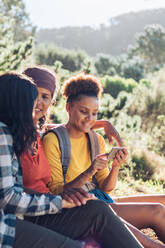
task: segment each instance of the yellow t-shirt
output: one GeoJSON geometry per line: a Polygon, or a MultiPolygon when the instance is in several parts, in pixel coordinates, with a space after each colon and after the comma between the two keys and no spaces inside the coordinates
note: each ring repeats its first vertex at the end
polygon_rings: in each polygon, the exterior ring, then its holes
{"type": "MultiPolygon", "coordinates": [[[[60,160],[61,154],[58,139],[56,135],[52,133],[48,133],[44,138],[43,143],[45,154],[47,158],[51,168],[51,180],[49,184],[50,191],[56,194],[57,194],[63,191],[64,181],[62,169],[61,158],[60,160]]],[[[87,169],[88,169],[91,164],[90,153],[87,136],[85,134],[80,138],[70,138],[71,148],[71,158],[69,166],[66,175],[66,183],[70,182],[78,176],[87,169]]],[[[97,172],[95,176],[100,189],[102,183],[109,173],[109,171],[108,167],[104,169],[97,172]]],[[[105,143],[103,137],[100,135],[98,135],[99,142],[100,146],[100,153],[105,153],[105,143]]],[[[88,181],[92,181],[92,177],[88,179],[90,180],[88,181]]]]}

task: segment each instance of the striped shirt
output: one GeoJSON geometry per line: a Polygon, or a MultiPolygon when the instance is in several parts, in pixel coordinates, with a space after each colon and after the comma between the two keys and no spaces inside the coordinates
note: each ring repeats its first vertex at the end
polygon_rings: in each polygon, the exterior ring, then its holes
{"type": "Polygon", "coordinates": [[[48,214],[54,214],[60,211],[62,207],[62,200],[60,196],[47,195],[43,194],[39,196],[35,195],[30,195],[24,192],[23,193],[22,178],[22,173],[21,168],[15,155],[13,147],[13,140],[8,127],[4,123],[0,122],[0,248],[9,248],[13,247],[15,235],[16,219],[17,216],[36,216],[48,214]]]}

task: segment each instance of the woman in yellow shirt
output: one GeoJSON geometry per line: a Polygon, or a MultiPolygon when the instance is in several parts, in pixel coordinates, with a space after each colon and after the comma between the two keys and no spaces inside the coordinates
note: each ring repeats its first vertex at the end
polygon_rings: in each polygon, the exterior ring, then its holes
{"type": "MultiPolygon", "coordinates": [[[[66,189],[83,186],[95,176],[98,184],[98,188],[104,192],[110,193],[115,186],[120,166],[125,161],[127,154],[126,148],[118,152],[112,163],[112,168],[109,172],[108,165],[108,160],[105,154],[105,146],[103,138],[98,135],[100,150],[103,155],[98,155],[92,162],[90,158],[90,151],[87,137],[85,133],[89,132],[96,121],[99,108],[99,97],[102,91],[102,86],[98,79],[89,75],[80,74],[75,77],[71,77],[64,85],[62,91],[67,100],[66,107],[69,116],[69,120],[65,126],[69,134],[71,146],[71,160],[66,174],[65,183],[64,185],[64,180],[61,159],[61,153],[57,137],[53,133],[49,133],[45,136],[43,141],[45,152],[51,167],[51,175],[50,188],[53,193],[59,193],[66,189]]],[[[118,215],[139,229],[150,227],[153,228],[161,241],[165,242],[165,207],[159,204],[147,203],[135,204],[137,203],[111,203],[111,207],[115,210],[118,215]]],[[[128,223],[129,227],[145,247],[165,247],[165,246],[150,240],[135,228],[128,223]]]]}

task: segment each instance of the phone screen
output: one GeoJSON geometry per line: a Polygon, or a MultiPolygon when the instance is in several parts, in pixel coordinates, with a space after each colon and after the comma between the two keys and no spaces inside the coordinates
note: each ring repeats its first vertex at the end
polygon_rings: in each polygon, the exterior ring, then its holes
{"type": "Polygon", "coordinates": [[[113,160],[114,159],[116,154],[119,150],[123,150],[125,148],[123,147],[112,147],[112,148],[107,157],[109,160],[113,160]]]}

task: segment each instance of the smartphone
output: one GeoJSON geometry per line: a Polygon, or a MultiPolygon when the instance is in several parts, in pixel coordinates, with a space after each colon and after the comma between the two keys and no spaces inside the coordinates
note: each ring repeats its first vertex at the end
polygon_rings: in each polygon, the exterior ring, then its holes
{"type": "Polygon", "coordinates": [[[126,147],[112,147],[111,151],[109,152],[107,157],[109,161],[110,160],[113,160],[114,159],[117,152],[124,149],[126,147]]]}

